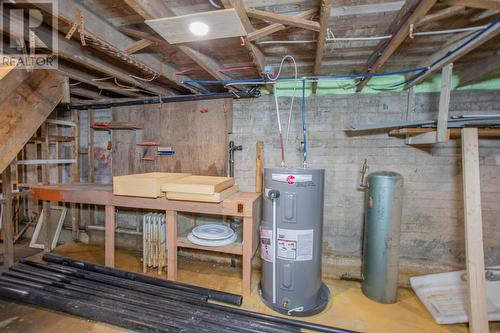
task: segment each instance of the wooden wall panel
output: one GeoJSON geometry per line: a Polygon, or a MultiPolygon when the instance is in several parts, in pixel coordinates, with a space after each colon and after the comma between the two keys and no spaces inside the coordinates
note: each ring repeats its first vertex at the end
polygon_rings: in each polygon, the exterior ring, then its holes
{"type": "MultiPolygon", "coordinates": [[[[149,105],[118,107],[112,109],[113,121],[119,121],[136,122],[144,125],[144,129],[135,131],[129,130],[113,130],[113,175],[160,171],[167,172],[187,172],[202,175],[208,175],[225,176],[227,171],[227,152],[228,134],[232,129],[232,99],[220,99],[149,105]],[[145,148],[135,146],[142,141],[159,141],[161,146],[172,146],[176,154],[169,156],[156,156],[156,161],[145,161],[141,160],[145,148]],[[200,112],[206,110],[209,112],[200,112]]],[[[149,152],[155,151],[153,146],[149,152]]]]}

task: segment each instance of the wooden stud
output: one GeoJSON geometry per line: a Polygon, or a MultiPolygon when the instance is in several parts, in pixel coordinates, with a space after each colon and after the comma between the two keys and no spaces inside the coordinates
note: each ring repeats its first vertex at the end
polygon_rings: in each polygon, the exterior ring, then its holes
{"type": "Polygon", "coordinates": [[[242,268],[242,279],[243,277],[242,285],[242,289],[244,293],[249,294],[251,293],[252,279],[251,280],[252,270],[253,246],[253,233],[257,231],[252,228],[253,222],[253,218],[249,217],[243,217],[243,245],[242,268]]]}
{"type": "Polygon", "coordinates": [[[12,266],[14,262],[13,232],[12,223],[12,217],[13,213],[12,208],[12,195],[11,172],[11,168],[9,164],[3,171],[2,176],[2,189],[3,195],[2,218],[3,243],[4,263],[4,267],[8,268],[12,266]]]}
{"type": "Polygon", "coordinates": [[[263,145],[264,145],[263,141],[257,141],[256,146],[256,179],[255,192],[257,193],[261,193],[262,191],[263,181],[262,176],[263,178],[263,145]]]}
{"type": "Polygon", "coordinates": [[[151,40],[145,39],[141,39],[137,41],[136,41],[126,48],[125,51],[126,52],[130,54],[133,54],[150,46],[153,44],[154,44],[151,40]]]}
{"type": "Polygon", "coordinates": [[[496,0],[445,0],[444,3],[449,5],[460,6],[464,6],[474,8],[487,9],[491,9],[500,10],[500,1],[496,0]]]}
{"type": "Polygon", "coordinates": [[[106,205],[105,208],[105,265],[111,267],[115,267],[115,207],[111,205],[106,205]]]}
{"type": "Polygon", "coordinates": [[[166,221],[167,243],[167,275],[168,279],[173,281],[177,280],[177,211],[172,211],[168,210],[170,211],[166,211],[166,221]]]}
{"type": "MultiPolygon", "coordinates": [[[[73,122],[78,126],[73,127],[73,132],[74,140],[71,145],[71,158],[76,160],[76,163],[70,167],[71,183],[80,183],[80,167],[79,160],[80,162],[79,151],[80,139],[79,110],[71,110],[71,117],[73,122]]],[[[72,237],[73,241],[78,241],[79,233],[79,209],[77,209],[75,202],[70,204],[71,215],[72,237]]]]}
{"type": "Polygon", "coordinates": [[[482,223],[480,180],[479,158],[478,135],[478,128],[462,128],[462,162],[464,211],[464,215],[466,242],[466,260],[469,316],[469,325],[471,333],[489,333],[487,300],[485,289],[485,274],[482,223]]]}
{"type": "Polygon", "coordinates": [[[64,78],[63,91],[63,96],[60,103],[65,104],[70,104],[70,86],[69,77],[65,76],[64,78]]]}
{"type": "Polygon", "coordinates": [[[446,142],[449,140],[448,123],[448,119],[450,99],[451,87],[452,81],[453,63],[450,63],[443,68],[441,78],[441,86],[439,104],[438,118],[437,123],[437,134],[436,136],[437,142],[446,142]]]}

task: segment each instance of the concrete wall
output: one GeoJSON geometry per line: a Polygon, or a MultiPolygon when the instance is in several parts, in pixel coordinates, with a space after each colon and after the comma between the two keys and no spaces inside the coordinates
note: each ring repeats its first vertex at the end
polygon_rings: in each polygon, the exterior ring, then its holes
{"type": "MultiPolygon", "coordinates": [[[[454,267],[462,267],[465,258],[462,195],[461,154],[460,143],[455,141],[426,148],[406,146],[403,139],[391,138],[385,133],[352,137],[347,136],[343,130],[352,124],[383,123],[399,121],[406,119],[408,93],[384,93],[375,95],[357,94],[358,95],[310,97],[306,99],[306,115],[308,126],[308,161],[310,166],[326,169],[325,215],[324,226],[324,274],[332,276],[359,276],[361,261],[364,193],[358,190],[362,161],[367,158],[371,171],[388,170],[399,172],[404,176],[404,202],[401,239],[402,275],[444,270],[454,267]]],[[[264,140],[264,166],[278,166],[280,161],[276,119],[273,96],[265,96],[257,99],[234,100],[233,140],[244,147],[243,152],[236,152],[235,165],[236,178],[242,190],[253,191],[255,182],[255,141],[264,140]]],[[[500,225],[498,218],[500,211],[500,140],[480,140],[481,183],[483,206],[484,240],[487,265],[500,264],[500,225]]],[[[500,113],[500,100],[495,92],[468,92],[452,92],[450,109],[451,115],[500,113]]],[[[303,137],[299,121],[299,103],[296,103],[289,144],[286,148],[288,165],[295,166],[301,165],[300,143],[303,137]]],[[[410,114],[413,119],[436,119],[439,94],[416,94],[415,110],[410,114]]],[[[290,99],[283,96],[280,100],[281,118],[286,120],[290,99]]]]}

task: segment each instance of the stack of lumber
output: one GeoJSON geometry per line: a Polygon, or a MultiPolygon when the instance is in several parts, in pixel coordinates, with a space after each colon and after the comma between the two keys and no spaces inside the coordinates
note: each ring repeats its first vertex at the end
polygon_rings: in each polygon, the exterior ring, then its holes
{"type": "Polygon", "coordinates": [[[189,176],[170,181],[165,183],[161,186],[162,191],[166,192],[167,199],[192,201],[211,202],[217,203],[222,201],[238,191],[238,185],[235,185],[234,178],[228,177],[200,176],[189,176]]]}
{"type": "Polygon", "coordinates": [[[238,185],[235,184],[234,178],[228,177],[202,176],[192,175],[188,173],[169,173],[156,172],[150,173],[136,174],[113,177],[113,194],[118,195],[154,198],[166,196],[168,199],[177,200],[207,202],[218,203],[238,192],[238,185]]]}

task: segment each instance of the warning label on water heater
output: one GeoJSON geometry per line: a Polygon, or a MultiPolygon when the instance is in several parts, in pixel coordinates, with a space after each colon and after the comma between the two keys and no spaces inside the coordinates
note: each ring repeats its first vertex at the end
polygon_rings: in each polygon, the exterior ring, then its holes
{"type": "Polygon", "coordinates": [[[314,229],[302,230],[294,230],[277,228],[277,257],[280,259],[302,261],[312,260],[313,255],[314,229]]]}
{"type": "Polygon", "coordinates": [[[266,261],[271,262],[273,262],[273,249],[272,234],[272,230],[262,228],[260,229],[261,251],[261,258],[266,261]]]}

